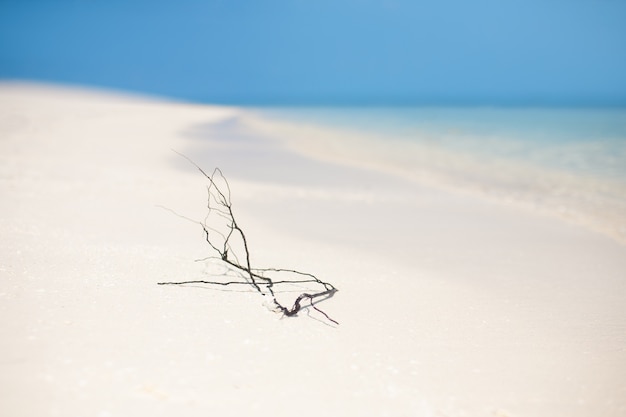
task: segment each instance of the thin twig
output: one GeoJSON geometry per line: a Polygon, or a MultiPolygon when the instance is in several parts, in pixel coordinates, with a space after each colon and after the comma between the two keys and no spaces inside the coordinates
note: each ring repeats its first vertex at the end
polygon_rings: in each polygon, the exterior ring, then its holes
{"type": "Polygon", "coordinates": [[[242,273],[246,281],[229,281],[225,282],[202,280],[194,280],[175,282],[159,282],[158,285],[169,285],[202,284],[223,286],[234,285],[250,285],[259,293],[270,296],[277,310],[287,317],[296,316],[303,308],[310,307],[321,314],[328,320],[336,324],[339,323],[317,307],[316,303],[320,302],[332,297],[338,290],[330,283],[322,281],[312,274],[291,269],[271,268],[252,268],[248,243],[246,235],[235,219],[230,198],[231,192],[230,185],[219,168],[216,168],[210,176],[200,167],[188,157],[178,152],[174,151],[198,169],[209,182],[207,189],[207,213],[203,221],[195,221],[183,216],[177,215],[200,225],[204,232],[206,241],[215,255],[210,255],[203,259],[217,259],[242,273]],[[283,284],[312,284],[322,287],[318,292],[300,294],[294,301],[291,308],[284,306],[276,297],[274,287],[283,284]],[[304,279],[287,279],[277,280],[270,277],[275,273],[286,273],[299,276],[304,279]],[[239,255],[246,259],[243,265],[239,260],[239,255]],[[303,301],[308,301],[308,306],[302,306],[303,301]],[[213,221],[221,218],[221,222],[213,221]]]}

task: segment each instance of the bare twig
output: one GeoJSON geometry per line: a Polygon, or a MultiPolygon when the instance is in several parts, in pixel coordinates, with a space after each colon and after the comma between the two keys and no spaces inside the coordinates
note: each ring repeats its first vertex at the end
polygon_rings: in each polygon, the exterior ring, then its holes
{"type": "Polygon", "coordinates": [[[195,166],[209,182],[207,189],[207,214],[203,221],[193,221],[201,226],[205,235],[205,239],[214,254],[205,259],[215,258],[225,263],[230,267],[240,272],[245,281],[231,281],[225,282],[215,281],[197,280],[174,282],[159,282],[158,285],[169,285],[202,284],[226,286],[231,285],[250,285],[258,292],[271,298],[276,310],[289,317],[296,316],[303,308],[310,307],[320,313],[328,320],[336,324],[339,323],[317,307],[316,303],[332,297],[338,291],[333,285],[322,281],[312,274],[289,269],[271,268],[252,268],[251,263],[247,237],[235,218],[230,197],[231,193],[230,187],[221,170],[217,167],[210,176],[187,156],[174,151],[195,166]],[[293,302],[291,307],[285,306],[277,299],[274,288],[283,284],[300,284],[315,285],[319,287],[318,292],[308,292],[300,294],[293,302]],[[271,277],[277,273],[284,273],[298,276],[300,279],[283,279],[279,280],[271,277]],[[245,261],[240,263],[239,256],[245,261]],[[307,300],[308,305],[302,305],[307,300]]]}

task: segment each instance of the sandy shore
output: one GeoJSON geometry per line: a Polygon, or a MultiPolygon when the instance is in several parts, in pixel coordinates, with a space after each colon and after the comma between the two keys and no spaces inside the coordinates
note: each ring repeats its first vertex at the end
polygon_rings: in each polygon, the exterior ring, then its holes
{"type": "Polygon", "coordinates": [[[557,219],[369,170],[316,161],[249,130],[228,139],[215,134],[218,124],[236,124],[240,109],[182,104],[102,93],[24,84],[1,84],[0,89],[0,284],[1,337],[0,414],[15,416],[227,415],[320,416],[326,415],[499,416],[620,416],[626,414],[626,247],[605,236],[557,219]],[[341,291],[319,306],[341,324],[334,326],[313,310],[294,318],[285,318],[269,310],[255,291],[204,286],[171,287],[155,285],[160,281],[205,279],[221,267],[216,262],[193,262],[208,255],[201,228],[157,206],[163,206],[197,220],[204,216],[206,183],[195,169],[170,151],[183,151],[208,170],[220,165],[230,182],[233,202],[241,226],[248,232],[254,265],[301,269],[333,283],[341,291]]]}

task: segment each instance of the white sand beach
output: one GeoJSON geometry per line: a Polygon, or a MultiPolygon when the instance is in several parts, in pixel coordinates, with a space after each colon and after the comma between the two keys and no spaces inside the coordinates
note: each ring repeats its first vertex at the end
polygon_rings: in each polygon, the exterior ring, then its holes
{"type": "Polygon", "coordinates": [[[306,153],[306,148],[248,133],[233,141],[211,135],[210,125],[236,122],[243,109],[178,103],[97,91],[23,83],[0,83],[0,109],[0,415],[9,416],[342,416],[547,416],[626,416],[626,246],[607,234],[528,209],[369,168],[332,163],[306,153]],[[158,281],[206,280],[222,268],[217,261],[195,262],[210,253],[201,228],[162,207],[198,221],[205,216],[206,179],[172,149],[187,155],[208,171],[219,165],[230,182],[234,210],[249,239],[252,261],[257,266],[299,269],[335,285],[340,292],[317,306],[341,324],[335,325],[310,307],[289,319],[271,310],[253,287],[159,286],[158,281]]]}

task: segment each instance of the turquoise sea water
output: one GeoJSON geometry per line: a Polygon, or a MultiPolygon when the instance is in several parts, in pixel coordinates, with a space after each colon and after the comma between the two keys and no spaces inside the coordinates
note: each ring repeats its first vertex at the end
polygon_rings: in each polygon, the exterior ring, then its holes
{"type": "Polygon", "coordinates": [[[256,114],[274,126],[277,133],[283,126],[291,126],[283,131],[283,138],[295,148],[334,161],[345,161],[388,171],[420,182],[452,188],[555,215],[609,235],[626,244],[626,108],[430,108],[426,107],[358,108],[268,108],[256,110],[256,114]]]}
{"type": "Polygon", "coordinates": [[[285,108],[262,110],[264,116],[338,129],[347,129],[377,135],[381,138],[395,138],[417,143],[422,142],[452,151],[522,161],[553,169],[626,181],[626,108],[487,108],[437,108],[419,107],[375,108],[341,108],[285,108]]]}

